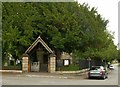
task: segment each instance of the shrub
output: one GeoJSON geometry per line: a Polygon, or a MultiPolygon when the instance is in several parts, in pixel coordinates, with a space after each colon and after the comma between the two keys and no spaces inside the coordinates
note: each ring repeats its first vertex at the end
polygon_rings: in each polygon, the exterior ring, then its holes
{"type": "Polygon", "coordinates": [[[22,70],[22,67],[20,66],[2,66],[2,70],[22,70]]]}
{"type": "Polygon", "coordinates": [[[120,68],[120,63],[118,65],[120,68]]]}
{"type": "Polygon", "coordinates": [[[79,66],[75,64],[70,64],[72,65],[62,67],[61,70],[64,71],[74,71],[79,70],[79,66]]]}

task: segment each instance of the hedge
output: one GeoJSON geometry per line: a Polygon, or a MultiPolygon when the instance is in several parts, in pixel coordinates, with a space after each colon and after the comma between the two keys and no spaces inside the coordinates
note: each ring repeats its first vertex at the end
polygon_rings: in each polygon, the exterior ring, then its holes
{"type": "Polygon", "coordinates": [[[2,70],[22,70],[22,67],[20,66],[2,66],[2,70]]]}

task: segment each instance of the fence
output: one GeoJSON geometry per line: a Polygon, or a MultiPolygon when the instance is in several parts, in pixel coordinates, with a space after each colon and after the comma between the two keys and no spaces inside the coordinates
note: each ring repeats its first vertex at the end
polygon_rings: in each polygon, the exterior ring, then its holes
{"type": "Polygon", "coordinates": [[[95,66],[104,65],[104,62],[101,61],[103,60],[97,59],[96,60],[94,59],[90,60],[79,60],[79,63],[80,69],[84,69],[88,68],[92,66],[95,66]],[[90,64],[90,65],[89,66],[89,64],[90,64]]]}
{"type": "MultiPolygon", "coordinates": [[[[76,61],[76,63],[79,67],[79,70],[88,68],[92,66],[96,66],[103,65],[104,67],[105,63],[100,59],[93,59],[89,60],[85,59],[87,60],[83,59],[85,60],[80,60],[76,61]]],[[[64,67],[63,62],[62,60],[57,60],[56,64],[57,62],[56,66],[57,65],[56,67],[60,69],[60,68],[64,67]]]]}

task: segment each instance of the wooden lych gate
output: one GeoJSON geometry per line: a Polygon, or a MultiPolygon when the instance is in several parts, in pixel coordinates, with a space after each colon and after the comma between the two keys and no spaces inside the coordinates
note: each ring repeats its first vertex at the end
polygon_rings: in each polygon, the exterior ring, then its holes
{"type": "Polygon", "coordinates": [[[55,72],[56,68],[56,57],[52,50],[48,47],[48,45],[44,42],[40,36],[33,42],[33,44],[25,51],[25,55],[24,53],[22,60],[23,58],[22,66],[23,64],[22,68],[24,72],[33,72],[31,71],[36,72],[48,72],[52,73],[55,72]]]}

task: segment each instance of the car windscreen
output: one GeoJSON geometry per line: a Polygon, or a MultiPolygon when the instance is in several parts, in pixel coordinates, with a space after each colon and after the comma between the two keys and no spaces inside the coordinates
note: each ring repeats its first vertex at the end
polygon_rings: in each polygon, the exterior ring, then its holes
{"type": "Polygon", "coordinates": [[[94,67],[90,68],[90,70],[97,70],[101,68],[99,67],[94,67]]]}

